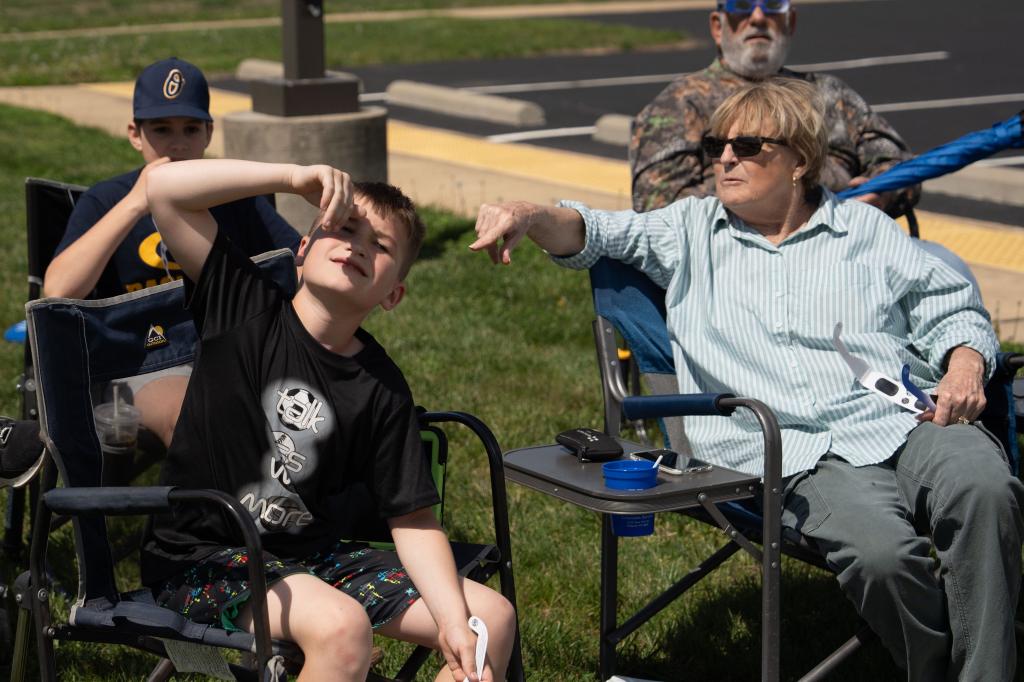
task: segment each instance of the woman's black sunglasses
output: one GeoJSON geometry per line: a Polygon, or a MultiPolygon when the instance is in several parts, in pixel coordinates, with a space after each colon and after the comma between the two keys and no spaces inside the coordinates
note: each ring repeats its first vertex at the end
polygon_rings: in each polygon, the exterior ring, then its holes
{"type": "Polygon", "coordinates": [[[734,154],[738,157],[751,157],[757,155],[765,142],[783,145],[788,143],[783,139],[759,136],[741,136],[726,139],[705,135],[700,142],[704,153],[711,158],[719,158],[727,145],[731,145],[734,154]]]}

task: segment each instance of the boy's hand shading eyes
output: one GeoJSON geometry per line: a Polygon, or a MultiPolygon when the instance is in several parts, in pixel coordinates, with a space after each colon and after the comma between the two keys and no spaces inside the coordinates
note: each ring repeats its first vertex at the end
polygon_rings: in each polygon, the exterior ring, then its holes
{"type": "Polygon", "coordinates": [[[350,218],[364,215],[363,210],[354,204],[354,189],[350,176],[345,172],[327,165],[297,166],[291,173],[290,182],[295,193],[301,195],[311,204],[320,208],[320,225],[328,231],[335,231],[347,222],[350,218]]]}

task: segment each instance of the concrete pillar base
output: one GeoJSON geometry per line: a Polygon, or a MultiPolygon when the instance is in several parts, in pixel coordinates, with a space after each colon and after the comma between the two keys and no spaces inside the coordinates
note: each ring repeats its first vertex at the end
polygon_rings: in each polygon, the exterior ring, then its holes
{"type": "MultiPolygon", "coordinates": [[[[365,107],[360,112],[312,116],[279,117],[255,112],[241,112],[227,115],[220,122],[224,135],[224,154],[226,158],[306,164],[327,163],[348,172],[354,180],[387,182],[386,110],[379,107],[365,107]]],[[[317,209],[298,196],[280,193],[277,197],[277,211],[303,235],[317,216],[317,209]]]]}

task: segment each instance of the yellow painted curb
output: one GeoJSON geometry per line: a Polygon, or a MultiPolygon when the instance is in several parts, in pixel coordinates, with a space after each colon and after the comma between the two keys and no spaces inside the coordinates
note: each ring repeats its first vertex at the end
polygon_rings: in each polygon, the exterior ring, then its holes
{"type": "Polygon", "coordinates": [[[469,168],[484,169],[556,184],[617,195],[628,195],[631,191],[628,164],[572,152],[554,150],[520,144],[498,144],[477,137],[388,120],[388,143],[389,151],[458,164],[469,168]]]}
{"type": "MultiPolygon", "coordinates": [[[[944,245],[969,263],[1024,273],[1024,229],[1009,227],[995,223],[922,211],[917,211],[921,238],[944,245]]],[[[901,218],[901,224],[906,224],[901,218]]]]}

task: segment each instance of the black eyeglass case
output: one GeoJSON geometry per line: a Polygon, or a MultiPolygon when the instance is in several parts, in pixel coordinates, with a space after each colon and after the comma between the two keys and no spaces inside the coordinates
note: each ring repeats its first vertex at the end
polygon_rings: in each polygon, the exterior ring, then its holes
{"type": "Polygon", "coordinates": [[[615,459],[621,456],[623,452],[621,445],[613,438],[602,432],[588,428],[578,428],[559,433],[556,437],[557,442],[568,449],[582,462],[601,462],[615,459]]]}

